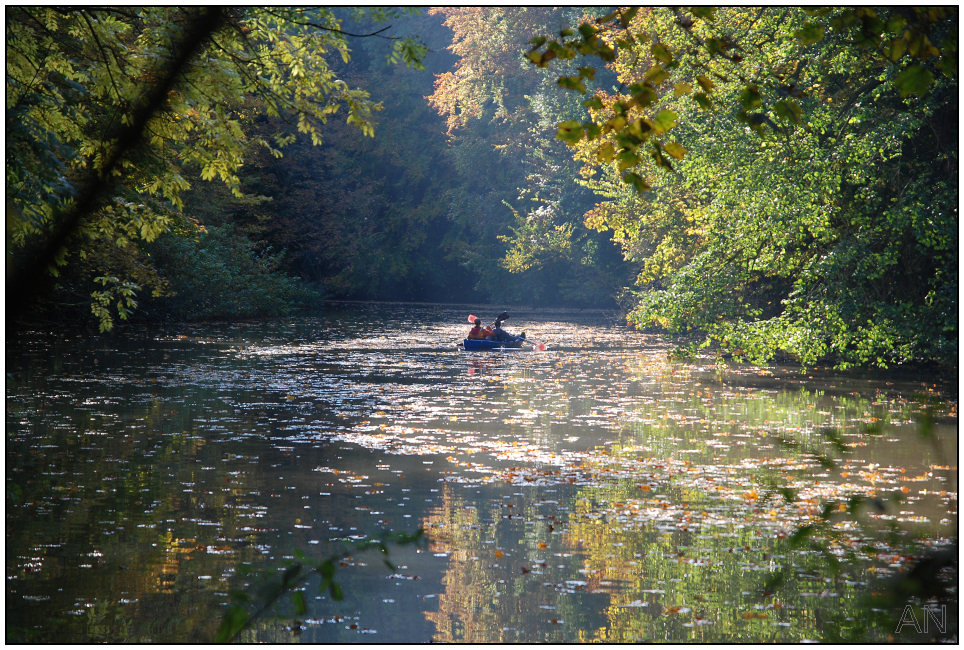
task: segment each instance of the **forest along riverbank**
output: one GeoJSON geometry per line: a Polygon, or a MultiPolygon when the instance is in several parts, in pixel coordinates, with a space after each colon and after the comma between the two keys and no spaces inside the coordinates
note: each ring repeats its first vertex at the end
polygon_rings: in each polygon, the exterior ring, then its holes
{"type": "Polygon", "coordinates": [[[741,367],[669,360],[667,342],[630,331],[600,315],[515,312],[505,326],[549,343],[547,352],[463,353],[454,347],[468,329],[465,309],[453,306],[355,304],[331,309],[324,319],[170,327],[127,340],[89,341],[35,332],[7,354],[7,540],[8,641],[186,642],[213,638],[231,591],[256,582],[240,568],[282,566],[299,552],[321,559],[346,540],[371,540],[387,533],[426,529],[430,546],[390,548],[391,571],[377,554],[354,554],[337,569],[345,600],[307,590],[307,614],[260,620],[241,634],[246,641],[512,642],[633,641],[823,641],[857,631],[869,639],[916,640],[911,627],[898,627],[904,604],[871,625],[863,598],[884,579],[900,576],[916,554],[946,546],[957,532],[957,394],[938,377],[741,367]]]}

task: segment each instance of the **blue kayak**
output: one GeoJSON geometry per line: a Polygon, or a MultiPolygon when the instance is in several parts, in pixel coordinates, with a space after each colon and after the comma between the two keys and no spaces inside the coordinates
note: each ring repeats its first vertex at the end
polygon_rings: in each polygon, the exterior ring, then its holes
{"type": "Polygon", "coordinates": [[[489,339],[464,339],[463,346],[466,351],[481,351],[505,349],[520,349],[526,340],[518,337],[517,339],[504,341],[489,339]]]}

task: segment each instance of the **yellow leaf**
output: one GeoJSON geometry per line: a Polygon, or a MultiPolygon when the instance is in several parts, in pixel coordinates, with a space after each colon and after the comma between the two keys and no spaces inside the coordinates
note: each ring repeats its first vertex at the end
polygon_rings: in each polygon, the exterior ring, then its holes
{"type": "Polygon", "coordinates": [[[682,160],[687,150],[683,146],[676,142],[668,142],[663,145],[663,150],[670,155],[679,160],[682,160]]]}
{"type": "Polygon", "coordinates": [[[609,163],[615,158],[615,150],[614,146],[610,141],[600,147],[596,154],[597,159],[602,163],[609,163]]]}

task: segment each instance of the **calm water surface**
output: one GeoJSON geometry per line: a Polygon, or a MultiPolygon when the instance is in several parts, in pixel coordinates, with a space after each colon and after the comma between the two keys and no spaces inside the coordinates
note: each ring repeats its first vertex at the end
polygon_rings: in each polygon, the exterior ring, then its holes
{"type": "Polygon", "coordinates": [[[233,591],[258,582],[244,570],[281,568],[299,552],[322,559],[343,543],[425,528],[430,544],[390,548],[391,571],[377,552],[353,553],[336,573],[346,597],[337,603],[310,585],[307,615],[260,619],[243,641],[370,642],[784,641],[822,640],[830,626],[846,626],[874,581],[904,571],[908,550],[938,545],[957,535],[957,389],[936,376],[847,374],[779,368],[718,367],[711,361],[672,362],[664,340],[632,332],[605,315],[517,312],[506,325],[548,343],[546,352],[464,353],[453,347],[468,329],[466,308],[405,305],[341,305],[322,319],[251,324],[181,325],[103,341],[30,333],[6,346],[6,486],[7,639],[47,642],[209,642],[233,591]],[[841,508],[854,496],[880,499],[884,507],[834,519],[834,533],[792,550],[787,540],[798,527],[818,520],[827,502],[841,508]],[[788,579],[774,594],[762,588],[776,571],[788,579]]]}

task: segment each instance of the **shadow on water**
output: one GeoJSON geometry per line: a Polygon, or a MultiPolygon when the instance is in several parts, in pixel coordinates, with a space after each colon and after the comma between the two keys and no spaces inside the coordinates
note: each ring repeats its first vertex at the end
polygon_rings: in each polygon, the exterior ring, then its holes
{"type": "MultiPolygon", "coordinates": [[[[377,551],[346,556],[337,567],[345,598],[335,602],[316,580],[304,593],[306,612],[261,618],[242,634],[241,641],[376,642],[779,641],[827,640],[862,616],[865,596],[880,579],[902,575],[918,553],[946,546],[957,531],[957,390],[939,377],[717,366],[709,360],[672,361],[665,341],[628,331],[605,314],[514,312],[506,327],[549,343],[547,352],[468,353],[457,351],[468,311],[457,306],[343,305],[316,320],[174,326],[107,343],[33,332],[7,350],[7,641],[75,642],[187,642],[213,639],[231,592],[253,582],[243,569],[282,566],[299,552],[323,558],[340,544],[425,528],[430,546],[392,548],[390,571],[377,551]],[[827,523],[804,544],[792,544],[796,530],[827,523]],[[855,499],[884,505],[844,512],[855,499]],[[774,574],[785,576],[779,590],[764,589],[774,574]],[[828,503],[844,509],[825,517],[828,503]]],[[[862,632],[871,640],[917,640],[897,607],[879,626],[862,632]]]]}

